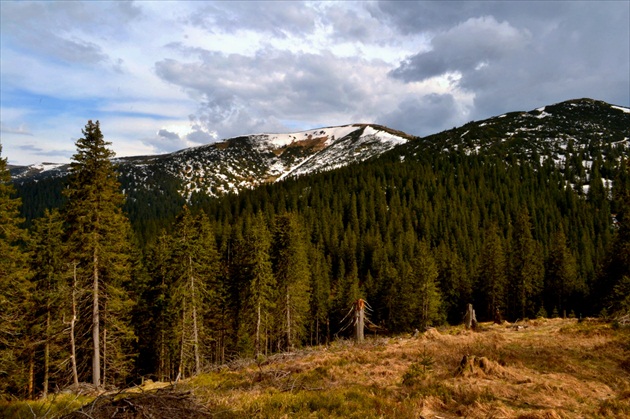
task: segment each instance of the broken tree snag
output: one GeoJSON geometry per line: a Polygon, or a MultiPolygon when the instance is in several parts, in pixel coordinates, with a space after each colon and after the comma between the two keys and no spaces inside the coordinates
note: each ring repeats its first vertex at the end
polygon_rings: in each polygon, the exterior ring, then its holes
{"type": "Polygon", "coordinates": [[[468,304],[466,312],[464,316],[464,322],[466,330],[470,330],[471,329],[475,330],[477,327],[477,321],[475,312],[473,308],[472,304],[468,304]]]}
{"type": "Polygon", "coordinates": [[[495,310],[494,316],[494,320],[493,318],[495,324],[502,324],[502,317],[499,309],[498,306],[495,310]]]}
{"type": "Polygon", "coordinates": [[[362,299],[360,299],[355,302],[354,313],[355,319],[354,323],[355,325],[355,338],[357,342],[362,342],[364,339],[365,312],[365,301],[362,299]]]}

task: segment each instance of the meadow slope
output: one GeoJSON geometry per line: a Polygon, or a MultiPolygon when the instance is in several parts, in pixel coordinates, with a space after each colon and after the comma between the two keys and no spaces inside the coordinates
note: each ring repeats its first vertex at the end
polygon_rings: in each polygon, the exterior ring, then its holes
{"type": "MultiPolygon", "coordinates": [[[[481,324],[481,331],[465,331],[462,326],[433,329],[415,336],[369,337],[360,345],[347,340],[337,340],[333,344],[251,360],[240,360],[171,387],[167,391],[185,392],[198,403],[200,417],[233,418],[277,418],[288,417],[330,418],[541,418],[630,417],[630,329],[591,319],[579,322],[575,319],[539,319],[515,324],[481,324]]],[[[149,394],[151,387],[167,385],[148,382],[142,390],[149,394]]],[[[96,409],[89,417],[98,418],[96,409]]],[[[11,413],[19,411],[14,403],[11,413]]],[[[117,393],[118,398],[130,393],[117,393]]],[[[35,405],[34,412],[44,404],[35,405]]],[[[169,417],[178,417],[176,412],[169,417]]]]}

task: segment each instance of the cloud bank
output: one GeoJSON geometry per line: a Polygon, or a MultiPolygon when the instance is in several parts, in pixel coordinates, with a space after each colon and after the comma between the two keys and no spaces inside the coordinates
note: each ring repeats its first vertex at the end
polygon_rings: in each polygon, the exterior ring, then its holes
{"type": "Polygon", "coordinates": [[[394,2],[24,2],[1,2],[1,77],[2,153],[13,163],[29,164],[54,157],[66,162],[72,155],[73,145],[88,119],[100,119],[103,132],[119,156],[163,153],[248,133],[290,131],[357,122],[379,123],[417,135],[428,135],[466,122],[516,110],[525,110],[573,98],[590,97],[629,107],[630,103],[630,4],[626,2],[394,2]]]}

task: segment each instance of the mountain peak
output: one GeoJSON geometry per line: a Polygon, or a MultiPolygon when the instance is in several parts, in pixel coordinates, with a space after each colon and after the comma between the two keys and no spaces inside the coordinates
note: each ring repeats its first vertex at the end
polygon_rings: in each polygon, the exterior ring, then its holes
{"type": "Polygon", "coordinates": [[[151,164],[139,165],[121,158],[122,174],[133,187],[143,187],[143,183],[156,171],[166,173],[180,182],[179,193],[187,199],[198,193],[215,196],[253,188],[266,183],[333,169],[371,158],[406,142],[413,137],[385,127],[369,124],[351,124],[287,133],[276,133],[254,134],[230,138],[220,142],[183,150],[154,158],[151,164]]]}
{"type": "MultiPolygon", "coordinates": [[[[597,153],[610,154],[616,160],[630,150],[630,109],[587,98],[580,98],[545,106],[529,111],[512,112],[479,121],[472,121],[460,127],[422,138],[412,136],[381,125],[362,123],[325,127],[287,133],[266,133],[245,135],[164,155],[116,158],[122,181],[128,191],[161,189],[160,182],[166,181],[176,186],[179,195],[189,200],[195,193],[214,197],[290,178],[331,170],[378,156],[399,146],[400,160],[429,153],[462,152],[468,154],[494,154],[520,161],[534,161],[540,163],[549,160],[558,165],[565,164],[570,154],[567,150],[576,150],[584,155],[585,166],[596,158],[597,153]]],[[[60,177],[67,174],[68,166],[48,163],[26,167],[11,167],[13,180],[20,183],[43,178],[60,177]]],[[[583,185],[588,179],[581,179],[583,185]]]]}

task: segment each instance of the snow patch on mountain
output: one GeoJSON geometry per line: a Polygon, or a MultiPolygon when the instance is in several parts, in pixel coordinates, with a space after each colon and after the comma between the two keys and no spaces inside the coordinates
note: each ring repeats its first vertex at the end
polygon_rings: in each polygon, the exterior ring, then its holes
{"type": "Polygon", "coordinates": [[[614,106],[614,105],[610,107],[614,109],[620,110],[625,113],[630,113],[630,108],[621,107],[619,106],[614,106]]]}

